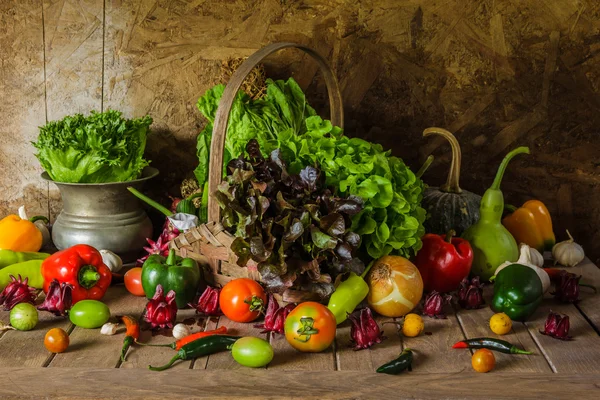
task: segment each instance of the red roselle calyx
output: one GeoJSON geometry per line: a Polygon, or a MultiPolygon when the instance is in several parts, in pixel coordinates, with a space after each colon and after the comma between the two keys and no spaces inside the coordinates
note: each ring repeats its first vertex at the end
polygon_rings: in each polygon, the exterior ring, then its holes
{"type": "Polygon", "coordinates": [[[46,297],[43,303],[36,308],[41,311],[47,311],[52,313],[57,316],[66,316],[72,305],[72,297],[73,285],[64,282],[60,283],[57,279],[53,279],[50,283],[46,297]]]}
{"type": "Polygon", "coordinates": [[[28,277],[23,280],[20,274],[17,279],[13,275],[9,275],[11,281],[0,294],[0,305],[4,305],[4,310],[9,311],[17,304],[22,302],[34,304],[38,291],[37,289],[28,286],[28,277]]]}
{"type": "Polygon", "coordinates": [[[370,308],[367,307],[348,315],[348,318],[351,322],[351,340],[354,344],[354,350],[359,350],[368,348],[377,343],[381,343],[385,338],[379,326],[373,317],[370,308]]]}
{"type": "Polygon", "coordinates": [[[565,271],[561,271],[556,282],[554,294],[555,298],[562,302],[567,303],[573,303],[579,301],[580,286],[579,282],[582,277],[565,271]]]}
{"type": "Polygon", "coordinates": [[[483,297],[483,284],[480,283],[480,278],[477,276],[470,281],[467,277],[462,281],[458,293],[458,301],[461,307],[465,309],[478,309],[485,303],[483,297]]]}
{"type": "Polygon", "coordinates": [[[443,311],[444,304],[449,304],[453,296],[446,294],[444,295],[434,290],[430,293],[426,295],[424,303],[423,312],[424,315],[435,318],[443,319],[447,318],[443,311]]]}
{"type": "Polygon", "coordinates": [[[539,332],[541,333],[557,339],[564,340],[569,340],[572,338],[568,334],[570,326],[569,317],[566,315],[561,316],[561,314],[550,312],[545,323],[544,330],[539,332]]]}
{"type": "Polygon", "coordinates": [[[151,255],[159,254],[163,256],[167,257],[169,253],[169,242],[164,239],[162,233],[156,242],[149,238],[146,238],[146,242],[150,245],[143,248],[148,254],[141,258],[137,260],[138,265],[143,264],[147,258],[151,255]]]}
{"type": "Polygon", "coordinates": [[[264,323],[256,325],[254,327],[263,329],[262,333],[273,332],[281,334],[284,334],[284,324],[285,320],[290,312],[295,308],[295,305],[289,304],[284,307],[280,307],[272,294],[269,294],[268,306],[265,314],[264,323]]]}
{"type": "Polygon", "coordinates": [[[214,316],[223,315],[219,305],[219,297],[221,289],[207,286],[205,290],[199,299],[197,305],[188,304],[192,307],[195,308],[197,313],[201,313],[210,316],[214,316]]]}
{"type": "Polygon", "coordinates": [[[165,297],[163,288],[161,284],[157,285],[155,294],[151,300],[147,304],[146,308],[145,321],[149,323],[153,329],[156,328],[173,328],[177,314],[177,305],[175,299],[176,293],[172,290],[168,292],[165,297]]]}

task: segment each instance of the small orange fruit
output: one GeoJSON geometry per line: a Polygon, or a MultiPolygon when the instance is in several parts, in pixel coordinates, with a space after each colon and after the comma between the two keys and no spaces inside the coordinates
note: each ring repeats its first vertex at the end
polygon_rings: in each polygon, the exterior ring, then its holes
{"type": "Polygon", "coordinates": [[[473,354],[472,359],[472,366],[475,371],[484,373],[490,371],[494,368],[495,364],[495,357],[491,350],[485,349],[479,349],[473,354]]]}
{"type": "Polygon", "coordinates": [[[44,341],[44,345],[47,349],[49,351],[53,353],[61,353],[65,351],[68,347],[70,342],[69,336],[63,329],[59,328],[53,328],[48,331],[45,336],[44,341]]]}

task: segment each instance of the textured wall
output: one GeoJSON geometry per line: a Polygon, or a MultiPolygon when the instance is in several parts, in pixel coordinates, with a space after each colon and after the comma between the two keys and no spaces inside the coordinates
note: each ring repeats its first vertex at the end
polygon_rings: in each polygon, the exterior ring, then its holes
{"type": "MultiPolygon", "coordinates": [[[[382,143],[416,169],[431,151],[438,157],[424,179],[430,184],[441,184],[448,168],[449,146],[435,139],[422,140],[421,131],[428,126],[442,126],[454,132],[463,146],[462,186],[481,194],[488,185],[504,153],[518,145],[529,145],[533,154],[515,159],[503,183],[508,202],[516,204],[534,196],[545,201],[556,218],[557,232],[568,227],[591,252],[598,239],[600,181],[598,128],[600,121],[600,4],[594,0],[389,0],[385,1],[167,0],[11,0],[0,2],[0,136],[0,214],[6,214],[25,201],[34,212],[54,216],[61,209],[57,191],[38,178],[40,171],[29,142],[36,137],[38,125],[71,113],[116,107],[130,117],[149,113],[154,119],[154,134],[148,145],[151,160],[162,172],[157,193],[177,193],[177,183],[195,167],[195,137],[203,122],[194,105],[198,97],[217,80],[222,59],[246,56],[271,41],[297,41],[312,46],[328,57],[341,83],[346,107],[347,133],[382,143]]],[[[294,76],[307,91],[310,100],[326,116],[324,88],[314,63],[291,49],[268,59],[266,67],[270,77],[294,76]]]]}

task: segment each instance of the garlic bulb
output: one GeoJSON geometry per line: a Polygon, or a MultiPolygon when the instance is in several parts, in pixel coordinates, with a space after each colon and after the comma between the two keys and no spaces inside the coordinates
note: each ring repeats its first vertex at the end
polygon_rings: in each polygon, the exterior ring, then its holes
{"type": "Polygon", "coordinates": [[[519,264],[527,266],[533,269],[539,277],[542,284],[543,289],[544,293],[548,291],[550,287],[551,282],[548,273],[544,269],[538,266],[539,260],[532,260],[532,253],[536,259],[538,256],[541,260],[541,265],[543,265],[543,258],[537,250],[532,248],[526,244],[522,243],[520,245],[520,251],[519,258],[516,262],[507,261],[503,263],[496,269],[495,274],[496,276],[504,268],[510,265],[515,264],[519,264]]]}
{"type": "Polygon", "coordinates": [[[121,270],[123,266],[122,259],[118,255],[113,252],[109,250],[104,250],[99,250],[104,263],[111,271],[111,272],[115,273],[121,270]]]}
{"type": "Polygon", "coordinates": [[[173,337],[178,340],[183,338],[191,334],[191,330],[190,329],[187,325],[179,323],[175,325],[172,331],[173,337]]]}
{"type": "Polygon", "coordinates": [[[530,256],[530,260],[532,264],[538,267],[543,268],[544,263],[544,259],[542,254],[536,249],[532,247],[529,248],[530,256]]]}
{"type": "Polygon", "coordinates": [[[107,322],[109,323],[105,323],[101,328],[101,329],[100,333],[104,335],[115,335],[117,331],[118,327],[118,325],[117,323],[113,323],[107,322]]]}
{"type": "Polygon", "coordinates": [[[552,249],[552,254],[555,261],[555,264],[558,263],[564,266],[571,267],[575,266],[579,263],[585,258],[585,254],[583,249],[580,245],[576,243],[568,230],[567,229],[567,233],[570,239],[556,244],[552,249]]]}

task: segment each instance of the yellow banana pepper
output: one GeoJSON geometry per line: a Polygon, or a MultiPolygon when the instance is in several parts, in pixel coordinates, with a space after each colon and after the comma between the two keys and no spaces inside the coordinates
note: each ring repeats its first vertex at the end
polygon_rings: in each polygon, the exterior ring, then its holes
{"type": "Polygon", "coordinates": [[[38,228],[34,224],[34,223],[26,219],[22,219],[16,215],[9,215],[0,221],[0,249],[16,251],[17,252],[38,252],[42,246],[42,234],[38,228]]]}
{"type": "Polygon", "coordinates": [[[540,200],[529,200],[523,204],[522,208],[517,208],[509,206],[506,207],[513,210],[512,214],[508,215],[502,219],[502,223],[505,227],[513,236],[517,243],[524,243],[542,252],[546,250],[550,251],[555,243],[555,236],[553,232],[551,216],[545,205],[540,200]]]}

